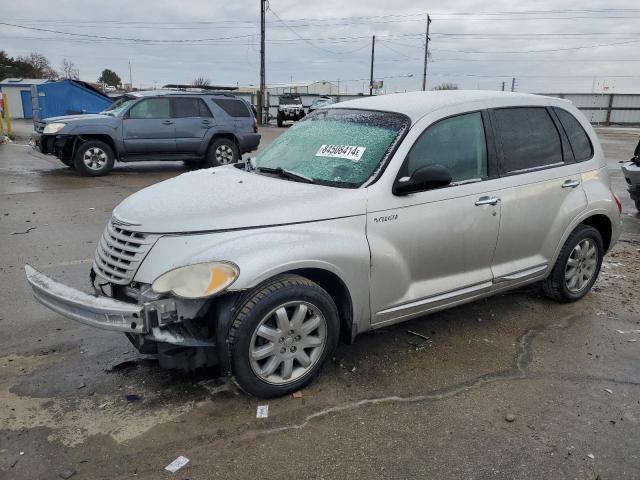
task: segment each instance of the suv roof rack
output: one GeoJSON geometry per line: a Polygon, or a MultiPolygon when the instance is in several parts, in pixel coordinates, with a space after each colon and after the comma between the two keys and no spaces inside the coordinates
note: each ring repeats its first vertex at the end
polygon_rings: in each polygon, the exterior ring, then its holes
{"type": "Polygon", "coordinates": [[[163,86],[163,88],[176,89],[180,90],[195,89],[203,90],[220,91],[234,91],[238,89],[238,87],[230,86],[223,86],[209,85],[201,86],[182,84],[168,84],[163,86]]]}

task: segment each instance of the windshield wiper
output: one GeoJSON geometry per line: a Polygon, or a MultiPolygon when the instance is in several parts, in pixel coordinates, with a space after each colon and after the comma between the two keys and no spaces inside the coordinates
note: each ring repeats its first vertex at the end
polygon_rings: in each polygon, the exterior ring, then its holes
{"type": "Polygon", "coordinates": [[[270,173],[274,173],[286,178],[293,180],[311,184],[315,183],[315,180],[311,178],[305,176],[283,168],[281,167],[257,167],[256,169],[261,172],[270,173]]]}

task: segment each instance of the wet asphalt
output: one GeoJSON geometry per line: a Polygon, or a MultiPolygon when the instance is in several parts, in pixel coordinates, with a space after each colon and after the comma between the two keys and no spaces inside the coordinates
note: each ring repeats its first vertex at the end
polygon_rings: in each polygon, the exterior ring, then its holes
{"type": "MultiPolygon", "coordinates": [[[[640,271],[640,219],[626,193],[618,162],[630,157],[640,130],[604,129],[599,131],[612,174],[612,182],[625,208],[623,238],[606,259],[595,290],[579,303],[564,306],[544,299],[536,285],[358,337],[354,345],[341,345],[319,379],[301,395],[267,401],[246,397],[213,369],[190,374],[161,370],[153,359],[139,354],[123,336],[86,327],[48,311],[33,300],[23,276],[22,265],[29,263],[59,280],[85,289],[93,250],[113,207],[132,192],[185,171],[181,163],[153,163],[118,166],[111,176],[95,179],[81,178],[54,158],[42,156],[20,142],[0,146],[0,473],[1,479],[121,479],[303,478],[640,479],[640,271]],[[191,460],[174,475],[163,468],[181,454],[191,460]],[[256,407],[269,404],[269,418],[256,420],[256,407]]],[[[282,131],[271,127],[264,132],[266,144],[282,131]]]]}

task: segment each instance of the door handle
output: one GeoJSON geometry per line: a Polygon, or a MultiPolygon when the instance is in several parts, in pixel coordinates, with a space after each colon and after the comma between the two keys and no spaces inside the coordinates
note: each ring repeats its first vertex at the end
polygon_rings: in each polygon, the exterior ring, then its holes
{"type": "Polygon", "coordinates": [[[564,181],[562,185],[562,188],[574,188],[580,185],[580,181],[578,180],[569,179],[569,180],[564,181]]]}
{"type": "Polygon", "coordinates": [[[485,196],[481,196],[475,203],[476,206],[489,205],[496,205],[500,200],[499,198],[495,197],[485,196]]]}
{"type": "Polygon", "coordinates": [[[161,123],[164,125],[171,125],[175,122],[168,120],[166,120],[161,123]]]}

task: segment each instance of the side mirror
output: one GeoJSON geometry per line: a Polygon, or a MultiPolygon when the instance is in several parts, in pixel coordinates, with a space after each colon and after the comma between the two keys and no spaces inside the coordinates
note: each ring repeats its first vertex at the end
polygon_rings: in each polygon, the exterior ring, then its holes
{"type": "Polygon", "coordinates": [[[412,193],[443,187],[449,185],[452,181],[451,174],[447,168],[438,164],[422,166],[414,172],[410,177],[403,177],[397,180],[394,185],[392,191],[394,195],[406,195],[412,193]]]}

